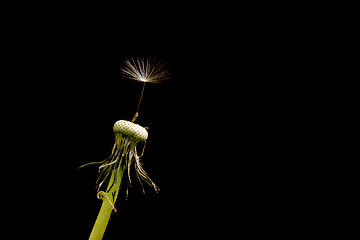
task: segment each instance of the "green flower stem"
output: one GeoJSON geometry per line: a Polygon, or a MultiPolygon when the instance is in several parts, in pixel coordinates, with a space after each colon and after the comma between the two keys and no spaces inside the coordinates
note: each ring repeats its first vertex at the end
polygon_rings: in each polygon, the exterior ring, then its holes
{"type": "MultiPolygon", "coordinates": [[[[99,213],[91,233],[89,240],[100,240],[102,239],[112,212],[114,209],[109,200],[112,198],[114,192],[115,193],[114,202],[113,202],[115,205],[116,199],[118,194],[121,181],[123,175],[124,169],[122,168],[119,172],[117,177],[120,179],[120,183],[118,185],[116,190],[115,188],[115,184],[112,184],[111,190],[107,189],[108,193],[106,193],[108,197],[104,196],[102,198],[103,202],[99,213]]],[[[114,172],[113,170],[109,183],[112,183],[114,180],[114,172]]]]}

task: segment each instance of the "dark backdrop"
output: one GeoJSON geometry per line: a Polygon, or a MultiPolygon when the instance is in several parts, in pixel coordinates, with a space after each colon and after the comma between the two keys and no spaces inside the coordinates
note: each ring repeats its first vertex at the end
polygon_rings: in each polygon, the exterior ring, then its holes
{"type": "Polygon", "coordinates": [[[271,34],[243,23],[239,28],[227,29],[215,21],[195,26],[176,21],[165,27],[161,25],[166,19],[157,19],[146,23],[144,28],[136,27],[136,22],[116,21],[109,25],[104,21],[99,23],[93,18],[46,22],[43,17],[37,21],[28,22],[24,20],[13,31],[6,48],[10,53],[6,63],[10,74],[6,78],[8,84],[2,88],[3,94],[4,130],[11,132],[6,139],[6,148],[12,161],[5,161],[4,169],[8,170],[12,175],[4,180],[13,212],[11,222],[33,236],[44,235],[48,240],[57,237],[64,239],[87,239],[102,203],[96,197],[95,182],[98,170],[93,166],[76,171],[79,166],[88,162],[100,161],[109,156],[114,142],[113,125],[119,119],[131,120],[135,112],[142,87],[141,83],[123,78],[119,72],[126,58],[142,56],[156,56],[166,62],[172,76],[171,80],[162,84],[147,84],[137,123],[149,127],[149,136],[143,160],[144,168],[161,190],[158,195],[149,190],[146,197],[134,186],[126,202],[123,192],[116,204],[119,211],[112,215],[104,240],[125,237],[159,237],[170,238],[181,235],[185,237],[196,232],[201,234],[205,231],[226,233],[228,229],[241,227],[244,231],[256,227],[258,223],[268,218],[259,209],[267,209],[269,190],[274,191],[272,168],[272,163],[267,156],[272,155],[277,138],[278,104],[283,100],[277,94],[281,89],[279,81],[286,72],[277,70],[280,57],[271,41],[271,34]],[[8,179],[16,178],[20,183],[14,183],[8,179]],[[227,222],[225,229],[220,226],[223,221],[227,222]]]}
{"type": "MultiPolygon", "coordinates": [[[[205,54],[195,45],[183,44],[166,35],[156,40],[129,36],[125,37],[121,32],[99,28],[72,28],[58,31],[54,28],[29,31],[23,35],[33,40],[16,43],[22,50],[15,72],[21,72],[8,87],[13,92],[12,96],[15,105],[10,109],[13,127],[12,154],[26,157],[18,173],[26,184],[21,187],[29,192],[18,201],[20,206],[26,205],[26,216],[20,220],[19,226],[28,225],[34,216],[39,216],[37,226],[48,229],[47,233],[40,233],[50,238],[54,234],[64,238],[71,235],[73,239],[88,239],[102,202],[96,198],[95,182],[98,168],[92,166],[76,171],[79,166],[88,162],[101,161],[109,156],[114,142],[113,125],[119,119],[131,120],[135,112],[143,84],[121,77],[120,70],[126,58],[142,56],[156,56],[167,64],[173,78],[163,84],[147,84],[144,94],[137,123],[149,127],[149,136],[143,160],[144,168],[161,190],[158,194],[147,188],[147,196],[142,195],[140,187],[135,185],[130,191],[129,199],[125,201],[124,188],[116,204],[118,212],[112,215],[104,240],[119,236],[156,237],[166,234],[165,225],[180,233],[185,229],[194,228],[194,218],[199,218],[202,214],[197,212],[190,218],[190,207],[199,205],[196,211],[202,211],[206,204],[196,197],[209,190],[212,181],[216,182],[216,172],[207,172],[211,153],[218,152],[213,141],[225,141],[218,137],[217,127],[207,124],[220,116],[218,104],[219,93],[210,80],[215,65],[210,54],[205,54]],[[185,215],[191,224],[182,222],[185,215]]],[[[39,230],[30,227],[33,236],[39,234],[39,230]]]]}

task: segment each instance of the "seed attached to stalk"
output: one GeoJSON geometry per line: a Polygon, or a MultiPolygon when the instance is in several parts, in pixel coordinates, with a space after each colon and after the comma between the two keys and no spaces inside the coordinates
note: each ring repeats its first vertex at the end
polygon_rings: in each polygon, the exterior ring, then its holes
{"type": "Polygon", "coordinates": [[[139,114],[139,110],[140,106],[142,100],[145,87],[145,83],[149,82],[152,83],[158,83],[171,77],[171,74],[167,70],[164,63],[157,61],[155,57],[150,57],[146,58],[142,58],[130,59],[125,61],[125,67],[121,68],[121,70],[125,77],[131,79],[141,82],[143,82],[142,90],[139,102],[137,108],[136,112],[131,122],[135,121],[139,114]]]}

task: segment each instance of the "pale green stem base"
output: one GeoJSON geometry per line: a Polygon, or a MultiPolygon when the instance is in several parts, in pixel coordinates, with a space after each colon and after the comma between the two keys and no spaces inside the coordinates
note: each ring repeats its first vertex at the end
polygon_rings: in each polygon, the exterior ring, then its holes
{"type": "MultiPolygon", "coordinates": [[[[91,233],[89,239],[90,240],[100,240],[102,239],[112,212],[114,210],[108,199],[104,196],[103,196],[102,201],[103,199],[103,202],[99,213],[91,233]]],[[[117,189],[115,189],[115,185],[114,183],[110,190],[107,194],[110,199],[112,199],[113,193],[115,193],[114,201],[113,203],[115,204],[119,190],[120,185],[123,174],[123,169],[121,169],[118,174],[117,178],[121,180],[120,181],[117,187],[117,189]]],[[[109,183],[112,183],[114,180],[114,170],[113,172],[109,183]]]]}

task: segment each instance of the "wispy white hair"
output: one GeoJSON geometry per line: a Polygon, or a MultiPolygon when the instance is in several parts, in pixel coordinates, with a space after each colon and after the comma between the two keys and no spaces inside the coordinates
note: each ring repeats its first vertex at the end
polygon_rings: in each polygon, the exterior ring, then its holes
{"type": "Polygon", "coordinates": [[[132,58],[125,61],[125,66],[121,70],[125,77],[138,81],[143,82],[159,82],[166,79],[170,78],[170,73],[165,69],[165,64],[158,60],[154,57],[150,57],[144,58],[137,57],[136,59],[132,58]]]}

